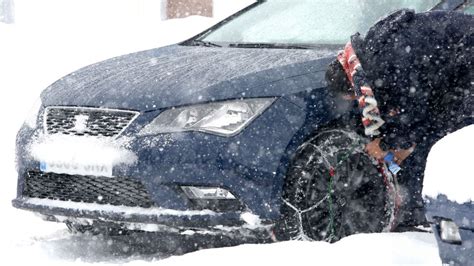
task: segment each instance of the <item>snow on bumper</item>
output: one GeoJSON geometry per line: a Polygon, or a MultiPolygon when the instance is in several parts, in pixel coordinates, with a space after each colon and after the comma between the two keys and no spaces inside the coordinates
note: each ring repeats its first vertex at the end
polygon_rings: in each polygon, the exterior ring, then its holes
{"type": "Polygon", "coordinates": [[[131,165],[137,162],[137,156],[125,147],[129,144],[127,139],[118,140],[111,138],[104,138],[80,136],[56,135],[43,135],[33,141],[30,146],[30,151],[32,158],[41,163],[40,167],[44,170],[51,171],[57,173],[84,175],[95,175],[112,177],[112,171],[114,167],[121,165],[131,165]]]}
{"type": "Polygon", "coordinates": [[[219,213],[209,210],[188,210],[182,211],[155,207],[149,208],[118,206],[89,203],[83,203],[64,201],[23,197],[12,200],[13,207],[25,210],[33,211],[46,216],[55,217],[57,221],[70,219],[87,219],[103,221],[114,223],[134,223],[160,225],[183,228],[201,228],[205,229],[222,226],[229,227],[240,227],[248,229],[260,229],[267,228],[270,224],[264,223],[256,216],[247,212],[231,212],[219,213]],[[59,217],[67,217],[66,219],[59,217]]]}

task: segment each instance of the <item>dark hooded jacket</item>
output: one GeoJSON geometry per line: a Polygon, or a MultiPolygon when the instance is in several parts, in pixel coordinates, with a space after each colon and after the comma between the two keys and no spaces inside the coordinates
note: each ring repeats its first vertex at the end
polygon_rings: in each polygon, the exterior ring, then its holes
{"type": "Polygon", "coordinates": [[[446,134],[454,131],[472,122],[473,115],[474,73],[473,67],[474,19],[472,15],[454,12],[437,12],[416,13],[410,10],[401,10],[380,21],[372,27],[364,38],[359,35],[352,36],[352,44],[368,77],[373,83],[374,92],[386,124],[381,128],[384,143],[390,148],[405,148],[423,141],[428,137],[440,139],[446,134]],[[389,110],[396,110],[400,113],[395,116],[388,116],[389,110]]]}

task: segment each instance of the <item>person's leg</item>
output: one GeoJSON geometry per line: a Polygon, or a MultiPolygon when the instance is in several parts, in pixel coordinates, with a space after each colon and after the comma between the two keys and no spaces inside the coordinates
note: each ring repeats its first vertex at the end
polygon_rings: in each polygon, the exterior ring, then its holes
{"type": "Polygon", "coordinates": [[[463,108],[452,109],[457,112],[451,112],[449,116],[443,116],[444,128],[436,128],[439,130],[433,130],[433,134],[427,137],[424,142],[417,145],[414,151],[401,165],[402,169],[397,175],[397,179],[402,192],[403,200],[399,224],[402,227],[409,227],[421,224],[425,222],[425,216],[423,198],[422,194],[424,174],[428,156],[432,146],[440,139],[448,134],[465,127],[473,124],[472,105],[472,98],[462,103],[458,104],[465,107],[463,108]]]}
{"type": "Polygon", "coordinates": [[[423,181],[425,168],[428,155],[432,145],[432,141],[426,141],[428,142],[418,144],[414,151],[401,165],[402,169],[397,175],[399,185],[402,192],[403,200],[400,212],[400,216],[399,227],[407,227],[419,225],[425,223],[424,208],[422,195],[423,181]]]}

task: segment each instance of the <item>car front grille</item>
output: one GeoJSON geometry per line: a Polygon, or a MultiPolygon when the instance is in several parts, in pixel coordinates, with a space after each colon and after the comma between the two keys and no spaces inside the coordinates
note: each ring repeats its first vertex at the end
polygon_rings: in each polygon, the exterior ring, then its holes
{"type": "Polygon", "coordinates": [[[138,181],[127,178],[117,178],[72,175],[51,173],[47,173],[39,171],[27,171],[25,178],[25,185],[23,191],[23,196],[34,198],[47,199],[88,203],[109,204],[117,206],[124,206],[148,208],[155,205],[142,183],[138,181]]]}
{"type": "Polygon", "coordinates": [[[120,135],[131,123],[138,115],[138,112],[130,111],[106,109],[94,108],[68,107],[47,107],[45,115],[45,131],[49,134],[63,134],[68,135],[114,137],[120,135]]]}

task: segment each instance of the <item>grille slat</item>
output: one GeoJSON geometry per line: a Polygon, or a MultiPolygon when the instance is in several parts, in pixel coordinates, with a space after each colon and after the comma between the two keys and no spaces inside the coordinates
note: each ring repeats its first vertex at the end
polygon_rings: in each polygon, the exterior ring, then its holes
{"type": "Polygon", "coordinates": [[[65,174],[48,173],[37,171],[27,171],[25,178],[25,185],[23,195],[28,197],[35,198],[58,200],[89,203],[108,204],[119,206],[124,206],[150,208],[155,205],[142,183],[138,181],[127,178],[114,178],[90,176],[69,175],[65,174]]]}
{"type": "Polygon", "coordinates": [[[139,113],[131,111],[117,110],[94,108],[56,107],[48,107],[45,116],[45,129],[48,134],[59,134],[85,136],[92,136],[115,137],[125,130],[136,117],[139,113]]]}

